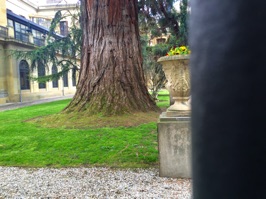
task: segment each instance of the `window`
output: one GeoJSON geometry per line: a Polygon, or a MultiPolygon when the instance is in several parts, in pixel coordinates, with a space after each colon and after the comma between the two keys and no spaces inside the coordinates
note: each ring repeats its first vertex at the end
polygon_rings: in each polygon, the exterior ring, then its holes
{"type": "Polygon", "coordinates": [[[29,73],[30,69],[29,71],[29,66],[27,62],[25,60],[21,60],[23,61],[20,61],[19,66],[20,82],[20,86],[21,90],[25,90],[30,89],[29,73]]]}
{"type": "Polygon", "coordinates": [[[1,26],[0,27],[0,37],[6,38],[8,35],[8,28],[1,26]]]}
{"type": "MultiPolygon", "coordinates": [[[[38,77],[42,77],[45,76],[45,66],[41,64],[39,64],[38,67],[38,77]]],[[[46,88],[46,83],[44,82],[40,82],[39,85],[39,89],[46,88]]]]}
{"type": "MultiPolygon", "coordinates": [[[[56,66],[54,64],[52,67],[52,74],[57,74],[58,72],[58,70],[56,66]]],[[[53,87],[54,88],[58,88],[58,80],[54,80],[52,81],[53,87]]]]}
{"type": "Polygon", "coordinates": [[[29,41],[28,30],[27,32],[28,28],[28,27],[24,25],[17,22],[15,22],[15,37],[16,39],[21,41],[26,42],[28,43],[29,41]]]}
{"type": "Polygon", "coordinates": [[[7,23],[8,27],[14,27],[13,20],[9,19],[7,19],[7,20],[8,25],[7,23]]]}
{"type": "Polygon", "coordinates": [[[50,28],[51,20],[46,18],[36,17],[30,17],[30,20],[33,21],[33,22],[45,27],[48,29],[50,28]]]}
{"type": "Polygon", "coordinates": [[[157,44],[161,44],[166,42],[166,39],[164,38],[160,38],[158,39],[157,40],[157,44]]]}
{"type": "Polygon", "coordinates": [[[72,86],[74,86],[75,88],[76,84],[76,70],[72,70],[72,86]]]}
{"type": "Polygon", "coordinates": [[[66,21],[60,21],[60,34],[64,36],[67,36],[68,34],[68,22],[66,21]]]}
{"type": "Polygon", "coordinates": [[[44,38],[42,33],[38,31],[33,29],[32,32],[33,36],[34,44],[38,46],[43,46],[44,44],[44,38]]]}
{"type": "Polygon", "coordinates": [[[63,85],[64,87],[68,87],[68,72],[67,72],[63,74],[63,85]]]}
{"type": "Polygon", "coordinates": [[[52,4],[59,3],[63,0],[46,0],[47,5],[48,4],[52,4]]]}

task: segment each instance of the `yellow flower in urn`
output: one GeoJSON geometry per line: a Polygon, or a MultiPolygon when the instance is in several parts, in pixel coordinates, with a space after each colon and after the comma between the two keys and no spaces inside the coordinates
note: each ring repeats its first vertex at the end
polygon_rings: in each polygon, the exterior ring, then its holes
{"type": "Polygon", "coordinates": [[[185,55],[190,54],[191,50],[190,52],[189,47],[184,46],[180,46],[180,47],[171,48],[169,52],[168,51],[167,56],[178,55],[185,55]]]}

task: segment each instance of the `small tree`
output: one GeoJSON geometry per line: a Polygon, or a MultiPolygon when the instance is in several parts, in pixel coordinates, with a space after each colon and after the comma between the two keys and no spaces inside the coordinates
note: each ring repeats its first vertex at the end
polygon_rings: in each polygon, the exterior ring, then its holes
{"type": "Polygon", "coordinates": [[[44,82],[58,79],[70,70],[73,70],[73,75],[80,70],[80,66],[77,60],[80,59],[81,49],[81,39],[82,33],[79,24],[80,16],[80,12],[77,10],[73,12],[68,11],[67,9],[64,15],[62,15],[62,9],[56,13],[54,18],[52,21],[49,32],[46,36],[46,41],[47,45],[41,46],[29,51],[19,51],[11,52],[18,58],[23,59],[30,60],[30,67],[32,70],[41,66],[45,66],[48,68],[49,64],[55,65],[61,68],[58,72],[53,74],[40,77],[31,77],[32,79],[40,82],[44,82]],[[67,36],[61,36],[55,33],[55,31],[61,20],[71,16],[72,21],[72,25],[67,36]]]}
{"type": "Polygon", "coordinates": [[[147,87],[151,92],[151,96],[156,100],[158,95],[158,91],[165,85],[166,81],[165,75],[162,68],[161,64],[157,63],[157,59],[168,51],[168,45],[163,44],[152,47],[147,46],[147,37],[142,36],[142,49],[144,60],[144,64],[143,64],[146,82],[147,87]]]}
{"type": "Polygon", "coordinates": [[[172,36],[179,40],[178,45],[187,45],[187,38],[188,28],[187,24],[188,12],[188,0],[140,0],[139,2],[138,0],[139,6],[140,24],[141,30],[147,34],[151,34],[152,37],[157,37],[164,33],[170,32],[172,36]],[[173,5],[178,2],[180,6],[180,12],[173,5]]]}
{"type": "Polygon", "coordinates": [[[151,92],[151,96],[155,99],[157,100],[158,93],[161,88],[163,88],[166,82],[165,74],[164,73],[160,64],[156,62],[155,58],[152,52],[149,52],[147,56],[147,64],[145,70],[144,68],[147,81],[147,86],[151,92]]]}

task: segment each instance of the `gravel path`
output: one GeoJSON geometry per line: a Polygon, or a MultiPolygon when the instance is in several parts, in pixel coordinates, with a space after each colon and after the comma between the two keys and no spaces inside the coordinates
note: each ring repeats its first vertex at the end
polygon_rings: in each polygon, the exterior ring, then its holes
{"type": "Polygon", "coordinates": [[[66,199],[71,198],[105,198],[162,198],[191,199],[191,179],[175,179],[158,177],[158,169],[145,169],[123,170],[103,168],[65,168],[61,169],[41,168],[36,169],[32,168],[0,167],[0,198],[13,198],[17,199],[36,198],[50,199],[51,198],[62,198],[66,199]]]}

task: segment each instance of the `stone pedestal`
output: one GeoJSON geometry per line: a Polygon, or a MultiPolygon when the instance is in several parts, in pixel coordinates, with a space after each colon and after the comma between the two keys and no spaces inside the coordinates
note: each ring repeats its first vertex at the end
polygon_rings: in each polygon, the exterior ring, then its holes
{"type": "Polygon", "coordinates": [[[161,177],[184,178],[191,178],[191,140],[190,119],[190,115],[182,113],[180,116],[174,115],[176,116],[168,116],[165,112],[160,115],[158,126],[158,133],[159,155],[159,174],[161,177]]]}

